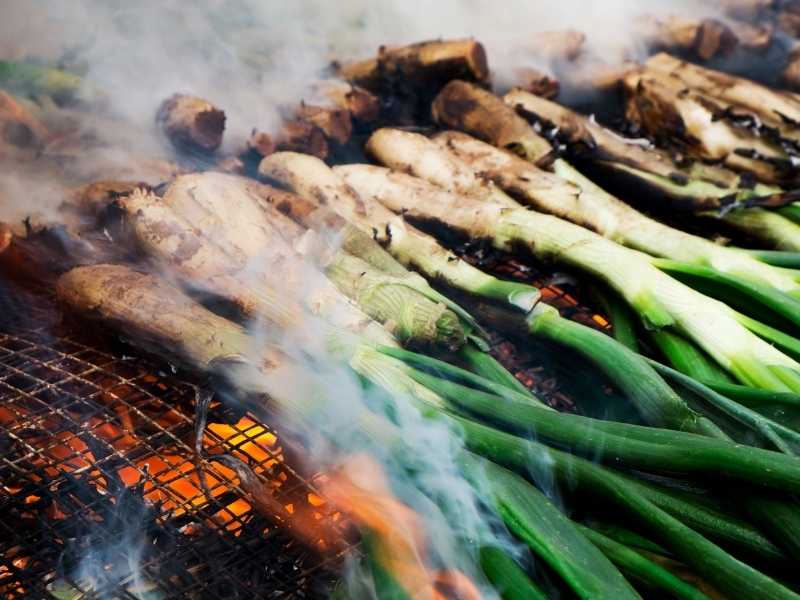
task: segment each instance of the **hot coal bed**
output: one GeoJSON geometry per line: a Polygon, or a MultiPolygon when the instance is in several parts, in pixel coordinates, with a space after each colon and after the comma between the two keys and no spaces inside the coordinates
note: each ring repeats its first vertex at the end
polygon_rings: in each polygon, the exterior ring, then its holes
{"type": "Polygon", "coordinates": [[[208,393],[204,384],[174,373],[170,365],[153,362],[104,334],[94,335],[52,322],[57,313],[50,299],[33,296],[14,286],[3,285],[0,364],[0,444],[2,448],[0,507],[3,523],[0,547],[0,593],[7,598],[323,598],[336,578],[342,550],[329,551],[300,543],[278,521],[252,508],[259,501],[243,491],[234,472],[214,463],[214,454],[231,453],[243,459],[276,504],[314,512],[314,477],[299,475],[285,460],[284,450],[274,431],[252,414],[232,411],[213,399],[201,439],[202,454],[196,453],[198,397],[208,393]]]}

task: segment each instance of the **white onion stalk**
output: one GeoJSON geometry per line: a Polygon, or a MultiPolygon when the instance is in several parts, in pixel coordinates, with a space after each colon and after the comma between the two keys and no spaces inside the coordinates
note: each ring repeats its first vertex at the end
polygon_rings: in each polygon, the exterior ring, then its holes
{"type": "Polygon", "coordinates": [[[485,273],[461,260],[430,237],[415,228],[377,202],[364,201],[321,161],[312,156],[289,152],[280,152],[265,158],[258,169],[262,177],[278,181],[299,194],[331,208],[353,224],[374,237],[404,265],[413,267],[432,279],[437,279],[456,289],[461,289],[485,298],[514,305],[525,312],[530,311],[539,299],[539,292],[533,287],[509,281],[503,281],[485,273]]]}
{"type": "MultiPolygon", "coordinates": [[[[689,408],[686,404],[648,364],[637,355],[602,333],[560,317],[555,309],[540,303],[526,316],[526,323],[517,323],[513,326],[518,334],[520,328],[537,337],[574,349],[603,371],[630,399],[647,423],[714,436],[724,435],[713,422],[689,408]]],[[[371,230],[381,239],[381,231],[388,234],[383,240],[391,250],[394,240],[392,224],[399,218],[373,198],[358,194],[317,158],[282,154],[266,158],[261,165],[262,174],[277,179],[297,192],[315,196],[318,202],[334,208],[371,230]]],[[[436,270],[424,271],[429,277],[442,279],[468,293],[486,297],[481,289],[470,289],[468,278],[466,286],[461,273],[474,273],[477,281],[490,277],[443,249],[429,236],[414,230],[416,236],[430,246],[434,246],[451,257],[447,260],[436,264],[436,270]]],[[[438,152],[442,159],[439,165],[431,164],[431,172],[453,173],[448,167],[448,157],[438,152]]],[[[494,196],[506,204],[514,205],[513,201],[498,191],[494,196]]],[[[530,295],[537,293],[535,288],[524,285],[530,295]]],[[[512,303],[514,298],[510,296],[504,301],[512,303]]]]}
{"type": "Polygon", "coordinates": [[[376,199],[395,212],[430,221],[434,220],[476,238],[489,239],[497,249],[508,251],[523,245],[540,259],[554,261],[577,268],[603,280],[616,290],[641,317],[647,326],[655,328],[673,326],[697,343],[724,368],[742,382],[750,386],[779,391],[800,391],[800,364],[756,336],[741,325],[735,312],[724,304],[695,291],[656,268],[651,257],[644,253],[626,248],[581,227],[552,216],[452,194],[415,177],[378,167],[363,165],[346,165],[335,169],[359,194],[376,199]]]}
{"type": "Polygon", "coordinates": [[[734,226],[745,231],[766,242],[778,250],[800,252],[800,225],[773,211],[760,208],[750,208],[732,211],[725,216],[724,220],[734,226]]]}
{"type": "Polygon", "coordinates": [[[454,191],[476,197],[496,200],[497,194],[489,194],[483,190],[491,189],[480,178],[487,178],[522,202],[537,209],[587,227],[616,242],[652,255],[692,264],[697,264],[787,293],[800,295],[800,284],[795,277],[780,269],[759,261],[740,249],[724,247],[698,236],[686,233],[663,224],[645,215],[603,190],[562,159],[555,160],[554,167],[555,175],[548,173],[519,157],[462,133],[446,132],[431,140],[419,134],[392,129],[382,129],[373,134],[368,144],[370,153],[392,169],[405,171],[454,191]],[[437,148],[451,159],[444,169],[445,159],[432,160],[437,148]],[[448,171],[458,173],[458,179],[448,175],[448,171]],[[443,165],[434,170],[432,165],[443,165]]]}

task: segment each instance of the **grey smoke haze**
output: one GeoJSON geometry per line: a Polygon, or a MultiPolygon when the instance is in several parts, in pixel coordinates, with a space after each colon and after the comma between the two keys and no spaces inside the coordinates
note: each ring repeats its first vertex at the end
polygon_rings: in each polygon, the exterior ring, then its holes
{"type": "Polygon", "coordinates": [[[516,67],[548,68],[533,53],[519,51],[518,44],[538,31],[574,28],[587,33],[587,48],[592,59],[613,63],[639,54],[635,37],[629,34],[631,20],[641,12],[705,15],[715,13],[715,1],[673,0],[643,3],[636,0],[566,0],[556,3],[521,0],[442,0],[436,3],[409,0],[327,2],[322,0],[301,0],[293,2],[250,0],[142,0],[134,3],[121,0],[32,0],[28,2],[0,0],[0,59],[34,59],[60,63],[82,71],[108,95],[108,109],[115,120],[83,115],[80,123],[84,137],[101,140],[99,152],[82,151],[71,157],[66,169],[38,169],[38,177],[14,176],[17,167],[5,165],[0,174],[0,219],[17,221],[29,212],[48,212],[60,200],[52,189],[100,178],[158,179],[160,172],[141,161],[170,158],[170,151],[154,133],[154,113],[162,100],[178,91],[203,96],[227,112],[224,151],[238,150],[253,128],[272,132],[279,123],[278,108],[310,98],[309,83],[323,75],[331,60],[372,56],[380,44],[399,44],[440,37],[476,37],[486,45],[496,81],[511,82],[516,67]],[[28,190],[21,198],[19,187],[28,190]]]}
{"type": "Polygon", "coordinates": [[[537,57],[516,51],[516,44],[537,31],[570,28],[586,31],[592,55],[614,62],[623,50],[635,51],[635,40],[626,35],[632,18],[641,12],[707,14],[714,12],[714,3],[684,0],[644,3],[634,0],[563,0],[557,4],[524,0],[444,0],[434,3],[415,0],[325,2],[321,0],[289,2],[249,0],[205,0],[190,3],[178,0],[143,0],[139,2],[80,0],[68,2],[42,0],[23,3],[3,0],[0,53],[6,57],[38,57],[73,60],[87,67],[89,77],[110,93],[112,108],[135,123],[150,127],[157,103],[178,90],[204,96],[227,111],[229,141],[255,127],[268,130],[276,124],[276,106],[281,103],[291,103],[307,94],[309,81],[321,75],[333,57],[343,59],[371,55],[380,44],[404,43],[433,38],[473,36],[486,44],[492,68],[501,73],[510,67],[536,63],[537,57]]]}

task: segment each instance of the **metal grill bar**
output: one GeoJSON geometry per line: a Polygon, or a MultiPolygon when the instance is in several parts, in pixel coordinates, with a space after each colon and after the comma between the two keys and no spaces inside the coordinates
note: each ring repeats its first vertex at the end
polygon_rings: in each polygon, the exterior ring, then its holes
{"type": "MultiPolygon", "coordinates": [[[[198,384],[164,373],[161,367],[141,359],[115,355],[70,335],[56,338],[41,330],[0,334],[0,471],[3,483],[0,493],[0,593],[9,598],[56,597],[54,586],[58,581],[77,590],[73,597],[138,597],[131,586],[144,586],[153,598],[319,597],[334,578],[334,566],[340,555],[326,557],[303,546],[262,515],[253,513],[253,502],[232,475],[207,458],[197,460],[193,451],[193,413],[198,384]],[[105,581],[95,581],[91,593],[77,594],[86,582],[73,580],[69,563],[92,553],[92,547],[109,555],[98,557],[98,570],[111,569],[105,581]],[[104,528],[102,522],[123,514],[123,502],[134,503],[147,533],[128,544],[112,537],[125,531],[124,522],[104,528]],[[139,572],[115,573],[107,564],[137,563],[139,572]],[[198,468],[206,474],[211,501],[201,489],[198,468]],[[171,555],[166,564],[164,554],[142,544],[158,546],[165,542],[171,555]]],[[[275,490],[275,498],[284,506],[310,505],[314,486],[286,464],[275,433],[249,413],[233,425],[224,425],[227,415],[217,412],[203,442],[207,457],[223,451],[245,458],[265,486],[275,490]]]]}

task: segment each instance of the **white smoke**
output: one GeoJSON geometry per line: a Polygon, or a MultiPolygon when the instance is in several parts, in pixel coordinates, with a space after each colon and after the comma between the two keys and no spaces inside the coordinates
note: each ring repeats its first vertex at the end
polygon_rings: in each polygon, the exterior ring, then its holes
{"type": "MultiPolygon", "coordinates": [[[[331,349],[348,347],[348,334],[340,330],[334,334],[341,339],[332,340],[329,329],[323,321],[308,315],[295,328],[277,331],[271,323],[255,321],[249,331],[254,341],[253,356],[261,356],[265,347],[279,347],[291,360],[291,366],[260,374],[258,380],[245,386],[287,396],[298,406],[303,398],[318,398],[316,410],[291,416],[285,424],[303,439],[312,462],[323,471],[334,469],[349,456],[365,453],[374,459],[390,482],[392,494],[419,517],[424,526],[423,534],[430,559],[434,564],[459,569],[480,585],[483,576],[475,570],[477,542],[490,543],[517,554],[519,548],[507,537],[497,537],[491,527],[503,527],[481,505],[481,497],[459,471],[456,457],[463,447],[459,436],[442,423],[425,417],[407,398],[393,396],[375,387],[368,386],[346,365],[331,359],[331,349]],[[307,340],[319,340],[324,344],[310,346],[307,340]],[[370,424],[365,428],[362,419],[366,416],[370,424]],[[393,447],[396,441],[402,448],[393,447]]],[[[304,257],[295,266],[302,274],[300,288],[292,286],[293,304],[302,305],[305,299],[328,295],[329,279],[304,257]]],[[[241,274],[254,286],[262,280],[263,259],[255,255],[241,274]]],[[[496,593],[488,586],[481,592],[487,600],[496,599],[496,593]]],[[[350,312],[343,306],[334,306],[334,311],[350,312]]],[[[481,485],[480,474],[476,474],[477,486],[481,485]]]]}
{"type": "MultiPolygon", "coordinates": [[[[100,178],[142,179],[155,183],[168,172],[157,163],[172,157],[171,151],[157,134],[153,118],[161,101],[177,92],[195,94],[209,100],[227,112],[224,152],[238,151],[253,128],[271,132],[280,124],[280,107],[311,99],[310,83],[324,75],[331,61],[372,56],[382,44],[399,44],[434,38],[473,37],[485,43],[496,82],[513,82],[517,70],[526,66],[546,71],[549,66],[536,53],[519,49],[539,31],[574,29],[587,33],[586,55],[605,64],[642,56],[630,23],[640,13],[699,15],[716,14],[716,3],[673,0],[643,4],[634,0],[563,0],[555,5],[527,0],[508,0],[500,7],[490,0],[444,0],[434,3],[410,0],[328,2],[321,0],[286,2],[251,0],[204,0],[188,3],[177,0],[143,0],[133,3],[122,0],[36,0],[29,2],[0,0],[0,59],[30,60],[67,67],[82,73],[108,96],[108,115],[79,114],[79,143],[64,156],[60,149],[47,148],[45,154],[56,157],[45,164],[37,164],[38,178],[25,172],[16,186],[7,174],[0,182],[0,220],[16,220],[22,210],[39,211],[51,216],[61,198],[41,183],[47,178],[63,188],[100,178]],[[29,193],[20,195],[16,188],[22,186],[29,193]]],[[[12,176],[23,168],[13,162],[2,166],[12,176]]]]}
{"type": "Polygon", "coordinates": [[[412,0],[327,2],[320,0],[285,2],[250,0],[203,0],[189,5],[178,0],[143,0],[139,2],[80,0],[67,3],[51,0],[23,3],[1,0],[0,58],[42,58],[86,66],[87,76],[110,95],[111,108],[135,124],[150,128],[158,103],[176,91],[197,94],[222,107],[228,115],[228,137],[233,139],[255,127],[268,131],[277,125],[277,106],[295,102],[309,92],[308,83],[323,73],[332,60],[371,56],[381,44],[399,44],[434,38],[473,37],[487,45],[491,65],[497,72],[537,62],[535,56],[514,50],[537,32],[570,28],[586,32],[589,54],[612,62],[634,43],[631,20],[643,12],[657,15],[670,13],[712,15],[715,3],[678,0],[643,5],[635,0],[563,0],[556,5],[519,0],[507,0],[500,10],[492,0],[445,0],[435,3],[412,0]]]}

